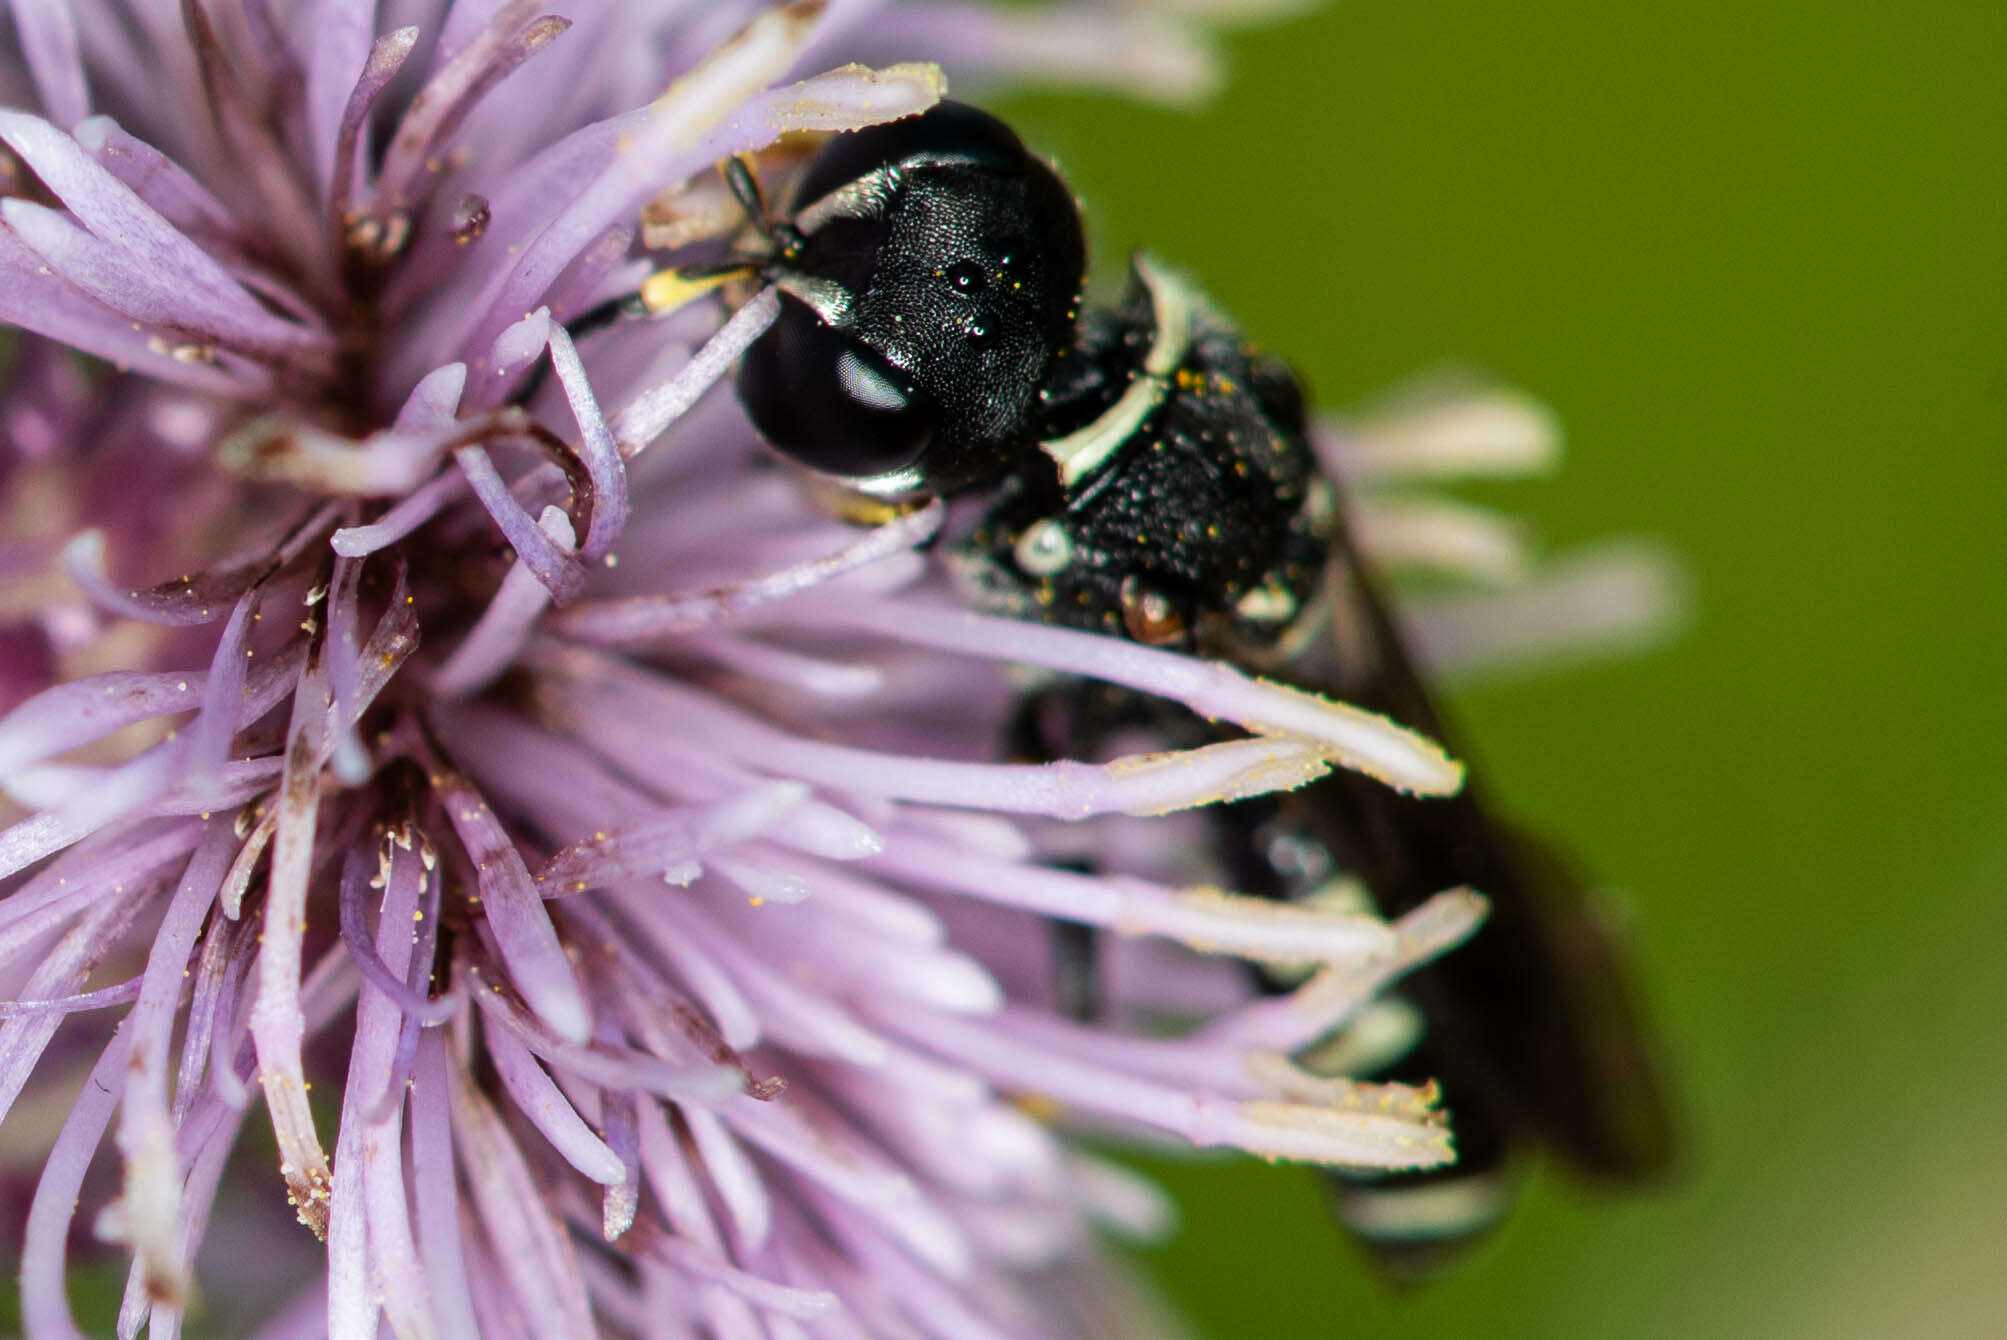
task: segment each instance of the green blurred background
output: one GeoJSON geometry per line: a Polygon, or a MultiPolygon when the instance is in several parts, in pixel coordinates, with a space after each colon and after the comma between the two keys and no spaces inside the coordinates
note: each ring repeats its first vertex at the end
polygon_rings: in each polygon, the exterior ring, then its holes
{"type": "Polygon", "coordinates": [[[1697,597],[1686,634],[1661,652],[1558,676],[1472,686],[1455,703],[1492,784],[1634,898],[1647,982],[1676,1055],[1694,1124],[1690,1175],[1665,1194],[1601,1201],[1545,1176],[1498,1238],[1450,1280],[1407,1296],[1379,1287],[1326,1221],[1312,1177],[1253,1165],[1153,1167],[1186,1206],[1183,1235],[1148,1259],[1205,1335],[2007,1336],[2007,587],[2000,532],[2007,505],[2007,191],[2007,8],[1995,3],[1630,6],[1578,0],[1351,1],[1226,40],[1232,79],[1221,98],[1192,113],[1079,96],[1018,97],[1006,109],[1031,140],[1058,157],[1087,202],[1102,267],[1143,244],[1195,272],[1261,341],[1292,356],[1327,403],[1345,404],[1433,363],[1472,362],[1547,398],[1569,425],[1569,460],[1557,479],[1483,494],[1533,517],[1554,549],[1620,532],[1663,536],[1689,560],[1697,597]]]}

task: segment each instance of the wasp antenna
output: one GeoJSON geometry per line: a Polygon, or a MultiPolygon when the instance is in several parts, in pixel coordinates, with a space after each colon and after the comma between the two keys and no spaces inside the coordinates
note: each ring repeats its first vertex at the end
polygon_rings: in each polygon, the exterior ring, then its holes
{"type": "Polygon", "coordinates": [[[601,302],[565,324],[566,331],[574,340],[610,327],[623,318],[661,316],[675,311],[735,279],[753,277],[757,268],[743,261],[726,264],[662,269],[647,276],[635,291],[601,302]]]}
{"type": "Polygon", "coordinates": [[[793,259],[801,250],[801,234],[792,224],[774,218],[769,209],[748,155],[741,154],[722,161],[719,170],[734,198],[745,212],[752,228],[776,255],[783,259],[793,259]]]}
{"type": "MultiPolygon", "coordinates": [[[[610,328],[624,320],[668,315],[737,278],[749,278],[757,275],[757,266],[747,262],[733,262],[705,266],[663,269],[647,276],[636,290],[598,303],[564,324],[565,332],[574,342],[610,328]]],[[[544,386],[550,365],[540,360],[526,375],[511,402],[526,405],[544,386]]]]}
{"type": "Polygon", "coordinates": [[[769,236],[770,220],[763,194],[758,184],[749,156],[741,154],[722,161],[719,165],[719,171],[735,199],[745,211],[753,226],[764,236],[769,236]]]}
{"type": "Polygon", "coordinates": [[[628,313],[628,309],[633,300],[633,295],[623,295],[597,304],[565,324],[566,333],[575,341],[612,326],[628,313]]]}
{"type": "Polygon", "coordinates": [[[730,264],[666,269],[655,272],[644,279],[636,294],[639,306],[645,314],[659,316],[675,311],[735,279],[751,277],[757,268],[742,261],[730,264]]]}

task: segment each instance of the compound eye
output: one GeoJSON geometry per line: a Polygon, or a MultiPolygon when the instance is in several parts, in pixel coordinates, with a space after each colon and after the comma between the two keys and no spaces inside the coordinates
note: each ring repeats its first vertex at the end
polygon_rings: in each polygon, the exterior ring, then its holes
{"type": "Polygon", "coordinates": [[[737,379],[740,397],[756,427],[770,444],[797,462],[827,473],[858,478],[886,474],[916,464],[935,439],[940,414],[933,398],[881,355],[852,336],[824,324],[810,309],[789,299],[774,326],[747,350],[737,379]]]}

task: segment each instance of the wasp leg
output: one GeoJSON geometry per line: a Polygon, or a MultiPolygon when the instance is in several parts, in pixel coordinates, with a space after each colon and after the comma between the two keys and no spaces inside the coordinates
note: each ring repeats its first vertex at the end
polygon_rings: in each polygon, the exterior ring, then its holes
{"type": "MultiPolygon", "coordinates": [[[[1133,698],[1122,691],[1076,679],[1030,692],[1020,700],[1007,731],[1007,750],[1015,761],[1038,763],[1092,756],[1111,731],[1133,715],[1133,698]]],[[[1101,1019],[1106,1005],[1101,960],[1103,934],[1097,927],[1054,919],[1047,920],[1050,955],[1049,980],[1053,1006],[1063,1016],[1083,1023],[1101,1019]]],[[[1060,867],[1093,874],[1092,864],[1082,861],[1058,862],[1060,867]]]]}
{"type": "MultiPolygon", "coordinates": [[[[1054,1009],[1064,1017],[1082,1023],[1094,1022],[1101,1017],[1104,1006],[1103,986],[1100,960],[1102,933],[1097,927],[1051,919],[1048,923],[1048,936],[1051,955],[1050,986],[1054,1009]]],[[[1069,868],[1082,869],[1085,863],[1069,863],[1069,868]]]]}

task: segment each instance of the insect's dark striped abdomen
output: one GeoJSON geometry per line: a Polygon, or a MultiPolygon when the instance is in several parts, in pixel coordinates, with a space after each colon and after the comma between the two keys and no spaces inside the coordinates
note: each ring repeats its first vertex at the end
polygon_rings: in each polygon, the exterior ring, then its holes
{"type": "MultiPolygon", "coordinates": [[[[1615,948],[1593,897],[1548,846],[1496,818],[1475,784],[1448,798],[1411,798],[1353,773],[1338,773],[1284,800],[1280,809],[1329,852],[1337,866],[1362,878],[1383,914],[1397,917],[1441,889],[1465,884],[1488,896],[1491,912],[1472,940],[1404,980],[1399,993],[1421,1009],[1427,1025],[1422,1042],[1388,1077],[1440,1080],[1458,1148],[1458,1163],[1443,1170],[1348,1182],[1339,1189],[1340,1212],[1396,1273],[1425,1272],[1439,1264],[1456,1241],[1487,1230],[1485,1179],[1494,1179],[1515,1155],[1543,1147],[1592,1180],[1629,1183],[1663,1175],[1673,1162],[1676,1143],[1667,1095],[1615,948]],[[1461,1180],[1473,1188],[1461,1205],[1440,1190],[1461,1180]]],[[[1334,566],[1333,617],[1346,623],[1336,642],[1354,653],[1331,689],[1347,700],[1429,734],[1455,749],[1385,608],[1356,564],[1334,566]]]]}

